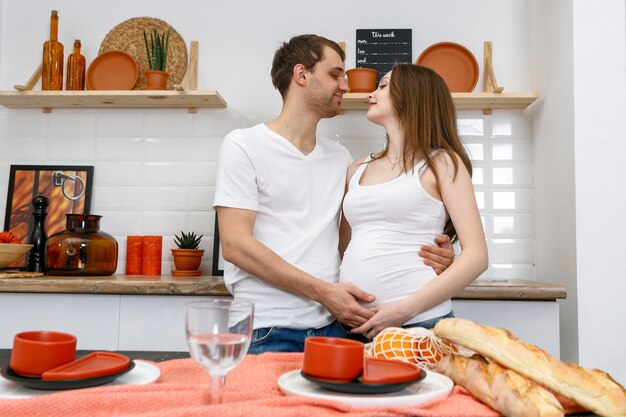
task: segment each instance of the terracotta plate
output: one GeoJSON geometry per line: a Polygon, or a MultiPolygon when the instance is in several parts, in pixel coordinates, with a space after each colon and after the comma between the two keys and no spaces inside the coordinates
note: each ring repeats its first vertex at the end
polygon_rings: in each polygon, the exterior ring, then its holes
{"type": "Polygon", "coordinates": [[[60,390],[84,388],[97,386],[109,383],[117,378],[130,371],[135,367],[135,362],[131,360],[129,365],[125,370],[115,373],[103,376],[90,378],[63,380],[43,380],[40,378],[30,378],[19,376],[8,366],[0,370],[0,375],[9,380],[29,388],[41,390],[60,390]]]}
{"type": "Polygon", "coordinates": [[[127,53],[120,51],[109,51],[98,56],[90,65],[87,72],[87,85],[90,90],[132,90],[137,80],[138,74],[138,67],[136,61],[127,53]]]}
{"type": "Polygon", "coordinates": [[[426,377],[426,372],[422,370],[421,371],[418,376],[410,380],[406,380],[402,382],[365,384],[359,378],[351,382],[340,382],[313,377],[301,371],[300,374],[303,378],[318,385],[327,390],[344,393],[355,394],[379,394],[390,393],[400,391],[418,382],[426,377]]]}
{"type": "Polygon", "coordinates": [[[44,372],[41,376],[42,380],[66,380],[92,378],[104,376],[120,372],[129,368],[130,360],[127,356],[110,352],[92,352],[84,357],[50,370],[44,372]]]}
{"type": "Polygon", "coordinates": [[[479,70],[477,61],[471,52],[463,46],[452,42],[442,42],[430,46],[424,50],[417,60],[416,64],[430,68],[439,74],[446,82],[451,92],[472,92],[476,85],[478,80],[479,70]]]}

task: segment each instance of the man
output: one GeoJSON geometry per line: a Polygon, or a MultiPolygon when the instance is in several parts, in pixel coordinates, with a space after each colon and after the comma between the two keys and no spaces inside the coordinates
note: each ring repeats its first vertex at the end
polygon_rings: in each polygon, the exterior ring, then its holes
{"type": "MultiPolygon", "coordinates": [[[[283,97],[283,107],[279,116],[271,123],[233,131],[224,139],[219,160],[214,206],[217,211],[223,258],[230,263],[225,266],[225,282],[235,299],[248,299],[255,303],[254,332],[249,353],[269,351],[302,351],[305,338],[309,336],[347,336],[347,332],[338,322],[357,328],[373,315],[372,311],[361,306],[359,301],[372,302],[375,297],[351,285],[337,283],[340,260],[338,248],[338,230],[340,210],[345,186],[346,171],[352,160],[348,151],[336,142],[316,136],[317,123],[323,118],[333,117],[339,113],[342,97],[349,89],[345,81],[344,52],[335,42],[315,35],[302,35],[293,38],[275,52],[271,73],[273,83],[283,97]]],[[[430,265],[444,270],[453,256],[450,244],[444,239],[443,248],[423,248],[430,265]]]]}

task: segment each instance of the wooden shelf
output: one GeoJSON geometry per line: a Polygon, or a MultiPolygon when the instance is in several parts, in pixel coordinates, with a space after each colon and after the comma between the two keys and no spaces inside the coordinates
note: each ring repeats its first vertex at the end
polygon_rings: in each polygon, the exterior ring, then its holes
{"type": "Polygon", "coordinates": [[[226,108],[227,104],[217,91],[186,91],[166,90],[162,91],[152,90],[139,91],[96,90],[92,91],[0,91],[0,105],[9,108],[41,108],[45,109],[62,108],[186,108],[190,109],[199,108],[226,108]]]}
{"type": "MultiPolygon", "coordinates": [[[[477,109],[481,110],[502,109],[525,109],[539,97],[538,93],[487,93],[479,92],[477,93],[452,93],[453,100],[457,110],[477,109]]],[[[342,108],[346,110],[357,109],[368,109],[369,93],[348,93],[343,95],[342,108]]]]}

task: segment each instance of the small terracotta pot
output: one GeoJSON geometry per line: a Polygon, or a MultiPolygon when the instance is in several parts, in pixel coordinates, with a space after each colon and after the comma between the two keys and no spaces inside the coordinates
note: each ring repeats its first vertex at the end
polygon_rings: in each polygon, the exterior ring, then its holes
{"type": "Polygon", "coordinates": [[[346,71],[348,79],[348,84],[351,92],[367,92],[365,93],[373,92],[376,88],[376,80],[378,75],[378,71],[370,68],[355,68],[346,71]]]}
{"type": "Polygon", "coordinates": [[[179,271],[196,271],[199,269],[204,251],[200,249],[171,249],[172,254],[174,259],[175,268],[179,271]]]}
{"type": "Polygon", "coordinates": [[[166,90],[167,86],[168,73],[163,71],[151,70],[145,70],[146,80],[146,89],[151,90],[166,90]]]}

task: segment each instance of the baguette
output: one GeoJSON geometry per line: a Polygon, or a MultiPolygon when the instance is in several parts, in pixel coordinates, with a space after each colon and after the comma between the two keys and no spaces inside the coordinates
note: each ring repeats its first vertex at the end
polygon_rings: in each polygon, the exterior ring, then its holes
{"type": "Polygon", "coordinates": [[[441,320],[434,328],[435,335],[464,346],[498,363],[575,402],[598,415],[614,417],[626,417],[626,390],[606,373],[598,370],[588,370],[575,364],[565,363],[553,357],[538,347],[520,340],[504,329],[480,325],[468,320],[454,318],[441,320]]]}
{"type": "Polygon", "coordinates": [[[436,365],[437,371],[451,378],[455,384],[463,386],[471,393],[481,401],[497,411],[508,417],[560,417],[564,416],[563,408],[554,395],[541,387],[533,384],[515,372],[504,368],[495,363],[489,363],[476,356],[472,358],[451,354],[445,357],[436,365]]]}

